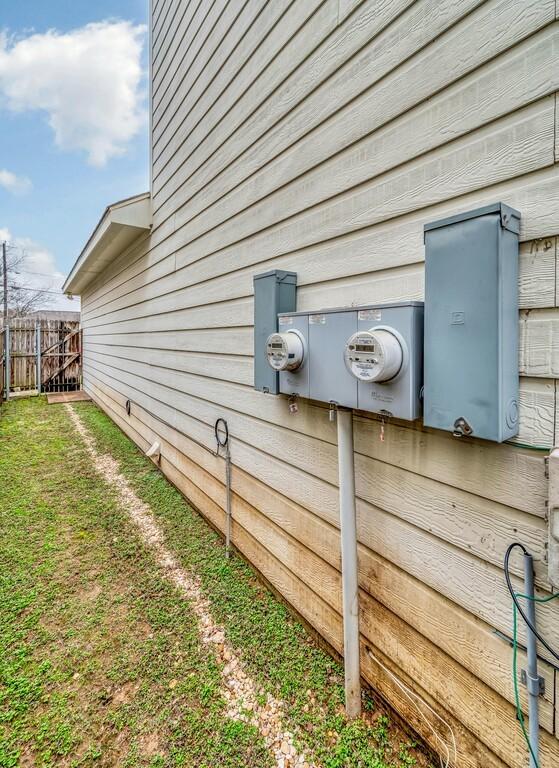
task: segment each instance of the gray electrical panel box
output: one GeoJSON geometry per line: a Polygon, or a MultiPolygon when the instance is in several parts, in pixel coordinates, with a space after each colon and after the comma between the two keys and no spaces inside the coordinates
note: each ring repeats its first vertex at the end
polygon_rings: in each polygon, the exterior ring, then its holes
{"type": "Polygon", "coordinates": [[[518,434],[518,249],[520,213],[501,203],[497,203],[425,225],[425,338],[424,425],[499,442],[518,434]]]}
{"type": "Polygon", "coordinates": [[[294,311],[296,307],[296,288],[297,278],[296,273],[279,270],[272,270],[267,272],[254,276],[254,387],[258,390],[275,394],[279,394],[279,384],[278,373],[269,366],[266,357],[266,341],[269,335],[277,330],[277,323],[278,313],[294,311]]]}
{"type": "Polygon", "coordinates": [[[269,342],[269,354],[274,355],[274,347],[278,346],[278,355],[282,355],[280,335],[297,334],[301,348],[301,361],[296,369],[280,371],[280,392],[326,402],[333,402],[340,406],[381,413],[412,421],[421,415],[421,399],[423,352],[423,304],[419,302],[403,302],[390,304],[325,310],[318,312],[293,312],[280,314],[278,321],[278,338],[269,342]],[[381,365],[385,366],[386,378],[373,381],[366,377],[377,373],[381,365]]]}

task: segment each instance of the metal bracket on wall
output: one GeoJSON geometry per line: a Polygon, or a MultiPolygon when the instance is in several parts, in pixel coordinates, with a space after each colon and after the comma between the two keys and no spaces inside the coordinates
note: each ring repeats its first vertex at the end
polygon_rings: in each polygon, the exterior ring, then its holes
{"type": "Polygon", "coordinates": [[[523,669],[522,668],[520,676],[521,683],[528,688],[529,688],[530,692],[540,696],[545,696],[545,678],[539,675],[537,679],[528,678],[527,670],[523,669]]]}

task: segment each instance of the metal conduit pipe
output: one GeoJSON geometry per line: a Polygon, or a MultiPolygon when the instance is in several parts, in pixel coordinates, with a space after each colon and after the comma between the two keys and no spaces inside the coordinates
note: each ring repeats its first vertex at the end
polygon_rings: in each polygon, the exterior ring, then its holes
{"type": "Polygon", "coordinates": [[[350,718],[356,718],[361,712],[359,610],[358,587],[357,535],[356,518],[353,431],[353,415],[351,410],[337,409],[337,416],[340,524],[341,532],[342,585],[343,609],[345,694],[346,715],[350,718]]]}
{"type": "MultiPolygon", "coordinates": [[[[529,736],[531,751],[529,764],[531,768],[538,768],[539,752],[539,711],[540,679],[538,673],[537,646],[536,638],[532,630],[527,626],[527,659],[526,682],[528,697],[529,736]]],[[[534,576],[533,558],[531,554],[525,551],[523,556],[524,560],[525,595],[529,597],[526,607],[526,613],[532,625],[536,627],[534,576]]]]}
{"type": "Polygon", "coordinates": [[[214,432],[217,445],[216,455],[220,455],[221,448],[224,452],[225,466],[226,490],[226,519],[225,542],[225,553],[228,560],[230,556],[232,519],[231,492],[231,460],[229,438],[229,431],[226,419],[219,417],[215,423],[214,432]]]}

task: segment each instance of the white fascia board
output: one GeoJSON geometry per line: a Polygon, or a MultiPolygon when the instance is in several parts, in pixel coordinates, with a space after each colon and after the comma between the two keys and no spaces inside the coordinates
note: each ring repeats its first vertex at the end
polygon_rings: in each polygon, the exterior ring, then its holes
{"type": "Polygon", "coordinates": [[[141,235],[150,229],[152,222],[151,197],[148,192],[108,206],[69,274],[63,286],[63,293],[79,296],[87,285],[99,275],[107,265],[115,259],[141,235]]]}

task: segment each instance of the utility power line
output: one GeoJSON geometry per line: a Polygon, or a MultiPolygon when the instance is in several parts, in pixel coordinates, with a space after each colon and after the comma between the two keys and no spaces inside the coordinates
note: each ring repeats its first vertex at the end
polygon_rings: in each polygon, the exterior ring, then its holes
{"type": "Polygon", "coordinates": [[[57,295],[65,295],[63,291],[60,290],[56,291],[26,286],[14,285],[16,284],[7,286],[12,290],[35,291],[40,291],[40,293],[43,293],[57,295]]]}
{"type": "Polygon", "coordinates": [[[33,276],[37,276],[49,278],[54,279],[55,277],[51,272],[51,274],[35,272],[33,271],[21,269],[15,269],[17,270],[13,270],[14,274],[25,274],[33,276]]]}

